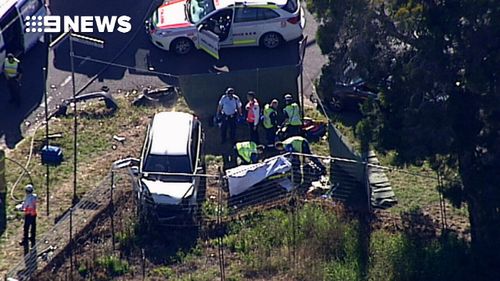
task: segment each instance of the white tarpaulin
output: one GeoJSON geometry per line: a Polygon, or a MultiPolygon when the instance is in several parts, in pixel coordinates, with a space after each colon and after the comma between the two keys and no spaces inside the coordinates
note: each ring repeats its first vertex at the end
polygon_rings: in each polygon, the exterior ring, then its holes
{"type": "MultiPolygon", "coordinates": [[[[274,175],[282,174],[291,171],[291,164],[284,156],[277,156],[265,160],[261,163],[247,165],[243,165],[230,169],[226,170],[226,175],[228,179],[229,190],[230,196],[235,196],[247,190],[251,187],[261,182],[274,175]]],[[[289,191],[294,187],[288,178],[282,178],[277,184],[289,191]]]]}

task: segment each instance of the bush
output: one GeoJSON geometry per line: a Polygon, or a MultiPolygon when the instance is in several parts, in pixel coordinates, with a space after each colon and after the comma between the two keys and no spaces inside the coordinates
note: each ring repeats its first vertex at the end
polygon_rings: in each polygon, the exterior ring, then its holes
{"type": "Polygon", "coordinates": [[[169,267],[165,266],[163,266],[153,269],[152,272],[153,276],[156,276],[161,277],[167,279],[173,276],[174,274],[174,270],[169,267]]]}
{"type": "Polygon", "coordinates": [[[422,280],[436,281],[445,280],[473,280],[471,264],[468,247],[465,242],[453,236],[444,236],[439,240],[435,239],[429,240],[421,240],[412,236],[408,236],[403,233],[394,234],[383,231],[378,231],[372,234],[370,249],[370,267],[369,272],[370,280],[376,281],[381,280],[399,280],[403,281],[422,280]]]}
{"type": "Polygon", "coordinates": [[[358,277],[356,229],[350,222],[343,222],[335,214],[320,207],[308,204],[297,210],[294,222],[292,213],[288,213],[282,210],[272,210],[252,219],[233,223],[230,227],[230,233],[225,238],[225,244],[233,251],[239,253],[242,260],[242,272],[249,277],[266,277],[280,273],[286,274],[294,267],[298,280],[330,280],[333,275],[345,278],[331,280],[354,280],[358,277]],[[300,263],[297,267],[292,265],[293,250],[300,263]]]}
{"type": "Polygon", "coordinates": [[[120,259],[114,256],[108,256],[101,258],[97,259],[97,265],[105,269],[109,275],[114,277],[123,275],[127,273],[129,269],[129,266],[127,262],[120,259]]]}

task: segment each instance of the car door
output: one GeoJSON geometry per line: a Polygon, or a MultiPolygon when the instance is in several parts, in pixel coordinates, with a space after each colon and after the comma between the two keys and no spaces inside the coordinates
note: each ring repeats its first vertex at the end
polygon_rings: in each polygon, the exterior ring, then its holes
{"type": "Polygon", "coordinates": [[[198,47],[209,54],[210,55],[217,59],[219,59],[219,36],[210,30],[205,28],[202,25],[198,30],[198,47]]]}
{"type": "Polygon", "coordinates": [[[198,44],[199,48],[205,51],[219,60],[219,56],[218,52],[220,47],[226,45],[230,45],[233,39],[232,32],[233,8],[227,8],[219,11],[211,15],[206,19],[201,22],[198,26],[199,35],[198,38],[198,44]]]}
{"type": "Polygon", "coordinates": [[[252,7],[237,7],[235,10],[235,15],[233,25],[233,40],[232,45],[236,46],[243,45],[258,45],[257,39],[259,35],[259,30],[260,28],[258,20],[258,8],[252,7]]]}
{"type": "Polygon", "coordinates": [[[258,23],[259,27],[258,32],[258,39],[263,34],[269,32],[273,31],[282,34],[284,26],[283,25],[284,19],[280,18],[280,16],[275,10],[274,5],[269,5],[269,7],[263,8],[258,8],[258,23]]]}

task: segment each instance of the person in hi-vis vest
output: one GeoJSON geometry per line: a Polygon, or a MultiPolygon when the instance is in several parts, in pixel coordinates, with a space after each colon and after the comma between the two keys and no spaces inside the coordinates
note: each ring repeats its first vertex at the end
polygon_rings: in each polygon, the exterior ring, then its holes
{"type": "Polygon", "coordinates": [[[24,225],[23,240],[18,243],[22,246],[27,246],[29,241],[31,241],[31,246],[34,247],[36,240],[36,228],[37,206],[37,196],[34,192],[34,188],[31,184],[27,184],[25,188],[26,195],[24,201],[19,209],[24,212],[24,225]]]}
{"type": "Polygon", "coordinates": [[[22,69],[20,65],[20,61],[16,58],[15,58],[13,54],[9,53],[7,55],[3,65],[3,72],[5,77],[7,81],[7,85],[9,90],[10,96],[9,102],[19,105],[20,103],[20,93],[21,83],[20,83],[22,75],[22,69]]]}
{"type": "Polygon", "coordinates": [[[263,112],[263,119],[262,123],[266,133],[266,141],[268,147],[274,147],[276,139],[276,134],[278,127],[278,120],[277,111],[279,103],[277,99],[273,99],[270,104],[265,104],[263,112]]]}
{"type": "Polygon", "coordinates": [[[287,93],[285,96],[285,103],[286,105],[283,111],[285,118],[284,122],[284,126],[286,126],[286,135],[289,137],[293,136],[297,136],[301,134],[302,118],[299,105],[293,101],[293,98],[291,94],[287,93]]]}

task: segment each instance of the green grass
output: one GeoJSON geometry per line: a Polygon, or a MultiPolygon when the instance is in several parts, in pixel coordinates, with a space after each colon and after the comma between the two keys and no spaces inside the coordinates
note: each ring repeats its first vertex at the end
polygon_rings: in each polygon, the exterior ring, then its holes
{"type": "MultiPolygon", "coordinates": [[[[435,172],[433,172],[428,163],[424,163],[420,166],[414,165],[406,165],[402,167],[396,167],[391,171],[386,172],[398,200],[398,204],[390,209],[391,213],[398,214],[420,208],[426,211],[433,211],[435,215],[439,207],[439,201],[440,195],[437,189],[438,183],[435,172]]],[[[449,205],[447,209],[450,215],[460,218],[466,219],[468,215],[467,209],[464,205],[462,208],[455,208],[449,205]]],[[[386,155],[378,154],[378,157],[382,165],[390,166],[392,164],[394,155],[392,152],[386,155]]]]}
{"type": "Polygon", "coordinates": [[[113,256],[106,256],[108,257],[98,258],[96,262],[98,268],[102,268],[109,276],[113,277],[120,276],[126,274],[129,270],[129,265],[127,261],[122,260],[117,257],[113,256]]]}

